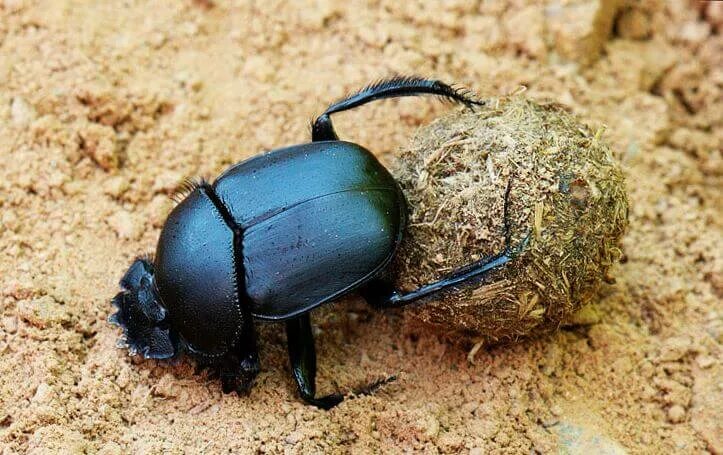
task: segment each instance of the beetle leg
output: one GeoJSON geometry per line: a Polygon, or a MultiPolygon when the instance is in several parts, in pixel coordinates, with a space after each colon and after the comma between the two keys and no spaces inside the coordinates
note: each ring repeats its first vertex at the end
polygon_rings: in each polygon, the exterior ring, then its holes
{"type": "Polygon", "coordinates": [[[401,307],[415,302],[423,298],[480,277],[490,271],[500,267],[514,259],[528,243],[529,235],[513,248],[507,249],[502,253],[481,259],[460,269],[433,283],[428,284],[408,293],[403,293],[393,288],[389,282],[380,280],[370,282],[360,292],[368,303],[377,308],[386,308],[401,307]]]}
{"type": "Polygon", "coordinates": [[[255,327],[251,315],[244,313],[244,320],[239,338],[233,348],[222,358],[218,367],[219,374],[222,384],[222,388],[225,393],[236,391],[240,394],[245,394],[249,392],[260,370],[260,366],[256,341],[255,327]]]}
{"type": "Polygon", "coordinates": [[[234,391],[240,394],[244,394],[248,393],[253,385],[260,368],[259,367],[258,354],[250,353],[242,358],[235,354],[229,354],[223,359],[219,368],[219,375],[222,385],[222,389],[224,393],[230,393],[234,391]]]}
{"type": "Polygon", "coordinates": [[[323,409],[330,409],[343,401],[344,397],[338,393],[316,398],[316,389],[315,381],[316,375],[316,356],[314,340],[309,315],[305,314],[286,322],[287,343],[292,372],[297,384],[302,398],[308,403],[323,409]]]}
{"type": "Polygon", "coordinates": [[[224,393],[229,393],[236,390],[239,394],[247,393],[251,388],[260,369],[258,354],[253,333],[246,332],[238,342],[235,348],[222,358],[219,368],[219,373],[224,393]]]}
{"type": "Polygon", "coordinates": [[[329,116],[334,113],[349,110],[375,100],[408,96],[434,95],[449,101],[463,104],[471,109],[475,106],[484,104],[484,102],[476,99],[470,91],[461,87],[449,85],[438,80],[425,79],[417,76],[396,76],[373,83],[350,95],[330,105],[312,124],[312,141],[338,140],[329,116]]]}
{"type": "Polygon", "coordinates": [[[339,140],[332,123],[329,114],[323,114],[316,119],[312,125],[312,141],[316,142],[319,141],[334,141],[339,140]]]}
{"type": "MultiPolygon", "coordinates": [[[[331,394],[317,398],[315,397],[316,391],[315,379],[316,375],[316,357],[314,341],[309,315],[308,313],[286,322],[286,328],[288,348],[292,372],[302,397],[307,403],[327,410],[332,408],[345,399],[341,393],[331,394]]],[[[384,385],[395,380],[396,376],[391,376],[352,390],[354,395],[369,395],[384,385]]]]}
{"type": "Polygon", "coordinates": [[[440,292],[472,280],[481,278],[485,274],[506,264],[518,256],[528,245],[531,236],[529,232],[517,245],[512,246],[512,237],[508,211],[508,204],[512,179],[509,180],[505,193],[505,201],[503,207],[503,213],[505,247],[504,251],[493,256],[486,257],[458,269],[435,282],[428,284],[408,293],[403,293],[393,287],[390,281],[379,279],[368,282],[360,292],[370,305],[379,308],[386,308],[401,307],[415,302],[430,295],[440,292]]]}

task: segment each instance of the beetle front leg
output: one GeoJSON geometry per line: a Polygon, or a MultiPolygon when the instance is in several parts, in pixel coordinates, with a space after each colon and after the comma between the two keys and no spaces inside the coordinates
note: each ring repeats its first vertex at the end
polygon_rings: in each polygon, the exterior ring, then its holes
{"type": "Polygon", "coordinates": [[[255,353],[240,357],[235,354],[228,354],[221,360],[218,371],[224,393],[230,393],[234,391],[240,394],[245,394],[249,392],[259,371],[259,363],[257,354],[255,353]]]}
{"type": "Polygon", "coordinates": [[[248,393],[252,386],[260,370],[260,366],[257,347],[255,339],[255,329],[252,322],[247,323],[249,324],[244,324],[244,329],[241,336],[234,349],[233,349],[222,358],[218,369],[224,393],[229,393],[235,391],[241,394],[248,393]]]}

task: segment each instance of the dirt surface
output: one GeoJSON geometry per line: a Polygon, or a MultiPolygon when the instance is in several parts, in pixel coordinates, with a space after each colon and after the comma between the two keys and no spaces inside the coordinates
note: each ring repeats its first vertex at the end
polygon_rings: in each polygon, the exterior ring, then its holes
{"type": "MultiPolygon", "coordinates": [[[[0,397],[0,442],[4,453],[40,453],[397,452],[412,450],[452,453],[598,452],[669,453],[723,452],[721,362],[723,280],[721,139],[723,56],[722,3],[577,1],[569,2],[432,2],[281,2],[139,1],[97,2],[0,0],[0,397]],[[602,127],[626,174],[631,205],[630,228],[624,242],[627,261],[612,270],[617,282],[606,287],[593,318],[544,338],[468,352],[475,340],[443,341],[444,334],[421,326],[402,312],[374,313],[356,298],[316,312],[321,391],[343,390],[389,373],[401,378],[375,395],[348,400],[329,413],[305,406],[297,398],[285,355],[283,330],[275,325],[262,326],[262,371],[249,397],[222,394],[218,383],[197,374],[188,360],[166,363],[133,359],[115,346],[119,330],[106,324],[117,282],[134,256],[153,250],[175,188],[188,176],[214,177],[228,165],[266,149],[309,140],[308,120],[331,100],[374,79],[393,73],[416,73],[466,83],[483,97],[513,92],[526,85],[528,97],[564,103],[594,128],[602,127]]],[[[337,131],[390,161],[417,128],[450,108],[430,101],[405,99],[338,116],[337,131]]]]}

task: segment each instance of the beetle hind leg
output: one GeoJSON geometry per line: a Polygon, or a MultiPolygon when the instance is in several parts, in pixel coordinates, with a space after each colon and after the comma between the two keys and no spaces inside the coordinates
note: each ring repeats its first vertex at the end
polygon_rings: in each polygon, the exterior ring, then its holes
{"type": "Polygon", "coordinates": [[[396,289],[390,281],[381,279],[374,280],[368,283],[360,291],[363,298],[371,305],[376,308],[399,308],[418,301],[422,299],[477,279],[481,279],[485,274],[506,264],[514,259],[522,251],[529,241],[529,235],[517,245],[511,248],[505,248],[505,251],[494,256],[486,257],[465,266],[435,282],[428,284],[408,293],[404,293],[396,289]]]}
{"type": "Polygon", "coordinates": [[[472,92],[460,86],[450,85],[438,80],[427,79],[416,76],[397,76],[380,80],[367,86],[356,92],[330,105],[312,124],[312,141],[330,141],[339,139],[334,129],[330,118],[331,114],[351,109],[376,100],[409,96],[433,95],[447,101],[463,104],[471,109],[484,103],[473,96],[472,92]]]}
{"type": "Polygon", "coordinates": [[[339,140],[332,123],[329,114],[324,113],[315,120],[311,125],[312,131],[312,139],[314,142],[323,141],[334,141],[339,140]]]}
{"type": "Polygon", "coordinates": [[[505,248],[501,253],[481,259],[456,270],[437,281],[423,286],[413,291],[406,293],[397,290],[389,280],[377,279],[369,282],[361,289],[360,293],[369,304],[377,308],[389,308],[402,307],[443,291],[483,278],[488,272],[501,267],[508,263],[520,255],[529,243],[531,236],[529,232],[517,245],[512,246],[512,236],[508,210],[510,192],[512,179],[507,184],[503,209],[503,215],[505,248]]]}

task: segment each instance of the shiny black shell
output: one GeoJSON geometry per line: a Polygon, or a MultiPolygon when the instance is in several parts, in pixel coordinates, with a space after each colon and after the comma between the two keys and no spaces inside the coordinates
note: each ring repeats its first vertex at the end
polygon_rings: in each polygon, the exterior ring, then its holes
{"type": "Polygon", "coordinates": [[[180,334],[192,352],[213,356],[220,356],[227,352],[237,339],[243,320],[239,296],[234,254],[234,235],[205,191],[200,188],[190,193],[170,214],[163,227],[156,251],[154,280],[162,305],[167,309],[171,327],[180,334]]]}
{"type": "Polygon", "coordinates": [[[357,144],[341,141],[329,141],[304,144],[275,150],[240,163],[228,169],[212,185],[196,189],[173,210],[163,227],[155,258],[155,281],[162,303],[169,311],[171,323],[193,350],[208,355],[222,355],[238,338],[243,319],[242,305],[247,305],[254,318],[272,320],[282,320],[294,317],[353,290],[371,279],[388,265],[401,239],[406,220],[404,198],[395,180],[371,153],[357,144]]]}

